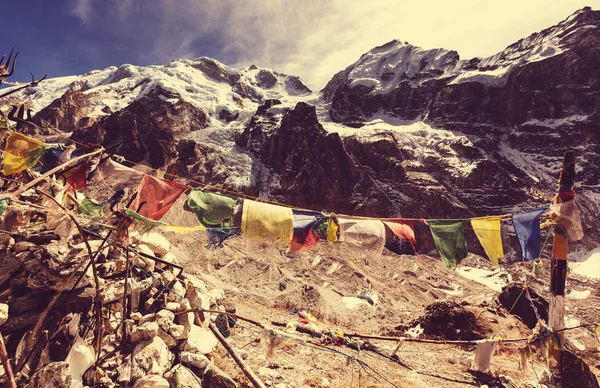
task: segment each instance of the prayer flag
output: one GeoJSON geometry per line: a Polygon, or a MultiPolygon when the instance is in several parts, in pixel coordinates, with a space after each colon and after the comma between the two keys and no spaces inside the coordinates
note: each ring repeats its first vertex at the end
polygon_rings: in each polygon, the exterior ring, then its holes
{"type": "Polygon", "coordinates": [[[249,200],[244,200],[242,215],[242,235],[251,239],[258,239],[260,238],[272,240],[282,240],[289,244],[293,237],[293,213],[291,208],[249,200]]]}
{"type": "Polygon", "coordinates": [[[368,256],[375,257],[379,257],[381,254],[385,245],[386,237],[385,226],[379,219],[368,219],[345,217],[339,216],[337,218],[339,225],[339,241],[350,243],[363,250],[369,250],[368,256]]]}
{"type": "Polygon", "coordinates": [[[513,215],[512,219],[515,230],[521,249],[523,258],[526,260],[532,260],[540,257],[540,242],[541,238],[540,223],[540,217],[548,209],[540,209],[513,215]]]}
{"type": "Polygon", "coordinates": [[[290,244],[292,251],[297,252],[306,252],[316,246],[320,240],[320,239],[311,228],[323,217],[323,213],[307,210],[293,209],[293,221],[294,231],[293,238],[290,244]]]}
{"type": "Polygon", "coordinates": [[[485,217],[481,218],[477,218],[471,219],[471,224],[475,233],[484,249],[488,257],[495,267],[497,267],[499,260],[504,257],[501,232],[501,222],[500,217],[485,217]]]}
{"type": "Polygon", "coordinates": [[[187,200],[188,205],[196,215],[200,223],[207,227],[216,227],[231,226],[234,209],[237,199],[232,197],[197,189],[193,189],[190,193],[187,200]]]}
{"type": "Polygon", "coordinates": [[[44,143],[16,132],[11,132],[6,141],[2,172],[5,175],[12,175],[31,168],[36,165],[47,147],[44,143]]]}
{"type": "Polygon", "coordinates": [[[563,227],[569,240],[572,241],[578,241],[582,239],[584,235],[579,212],[575,204],[575,199],[573,199],[568,201],[556,204],[550,206],[551,211],[559,217],[561,226],[563,227]]]}
{"type": "Polygon", "coordinates": [[[129,208],[143,216],[152,220],[158,220],[166,213],[182,194],[191,187],[175,182],[162,180],[148,175],[145,175],[138,187],[137,192],[137,196],[129,208]]]}
{"type": "Polygon", "coordinates": [[[464,237],[463,221],[433,220],[428,221],[436,246],[445,265],[449,268],[454,268],[466,257],[468,252],[467,247],[467,243],[464,237]]]}

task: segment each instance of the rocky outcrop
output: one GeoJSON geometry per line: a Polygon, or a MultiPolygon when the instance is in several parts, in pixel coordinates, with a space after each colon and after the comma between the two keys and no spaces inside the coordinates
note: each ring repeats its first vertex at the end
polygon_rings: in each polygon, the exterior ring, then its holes
{"type": "Polygon", "coordinates": [[[98,93],[84,94],[81,89],[74,88],[66,91],[64,95],[54,101],[35,115],[32,121],[39,126],[44,128],[50,127],[56,130],[67,132],[72,132],[77,130],[84,126],[88,126],[91,124],[88,118],[92,112],[94,104],[102,97],[98,93]]]}
{"type": "Polygon", "coordinates": [[[299,103],[291,110],[284,114],[280,122],[269,113],[269,108],[278,102],[269,101],[259,108],[237,141],[239,146],[253,152],[257,157],[271,169],[272,174],[277,175],[279,187],[271,189],[272,194],[303,207],[326,207],[330,209],[349,209],[348,202],[356,185],[361,177],[361,172],[346,151],[339,135],[327,133],[318,121],[315,107],[304,103],[299,103]]]}
{"type": "Polygon", "coordinates": [[[73,136],[75,140],[88,144],[100,144],[112,152],[123,156],[130,161],[139,162],[146,160],[154,168],[164,167],[168,162],[177,156],[176,147],[177,142],[188,133],[206,128],[210,122],[207,115],[201,110],[182,100],[181,96],[158,87],[153,89],[144,97],[135,101],[124,109],[102,118],[99,122],[85,129],[76,132],[73,136]]]}

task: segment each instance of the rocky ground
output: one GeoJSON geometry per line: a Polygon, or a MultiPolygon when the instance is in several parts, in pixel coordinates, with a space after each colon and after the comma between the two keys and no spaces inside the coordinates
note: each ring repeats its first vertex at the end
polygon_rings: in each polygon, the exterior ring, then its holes
{"type": "MultiPolygon", "coordinates": [[[[519,299],[523,284],[527,283],[541,319],[547,317],[549,261],[533,275],[530,264],[514,263],[495,271],[487,260],[471,254],[456,271],[445,268],[439,259],[425,255],[398,255],[387,250],[379,257],[372,257],[342,244],[322,244],[310,253],[295,255],[273,244],[258,244],[234,236],[219,251],[205,250],[205,234],[131,233],[129,251],[132,271],[125,287],[128,253],[114,242],[102,249],[96,261],[99,291],[97,299],[93,268],[83,271],[90,258],[81,235],[59,241],[57,234],[39,226],[48,212],[30,205],[10,206],[3,218],[2,251],[0,258],[0,327],[19,386],[188,387],[243,387],[252,385],[215,335],[218,331],[267,387],[457,387],[466,385],[496,387],[540,387],[547,367],[545,350],[536,348],[524,371],[519,368],[524,342],[501,342],[487,373],[471,371],[476,345],[370,340],[352,337],[351,333],[437,340],[475,340],[497,336],[507,340],[531,336],[536,321],[529,304],[519,299]],[[101,315],[94,306],[95,298],[102,303],[101,315]],[[94,367],[98,347],[100,356],[94,367]]],[[[565,387],[595,387],[600,359],[598,343],[591,326],[567,331],[566,348],[573,353],[565,387]]],[[[573,274],[568,281],[566,327],[594,323],[598,313],[598,281],[573,274]]],[[[101,246],[101,236],[87,234],[92,252],[101,246]]],[[[6,372],[0,379],[6,384],[6,372]]]]}

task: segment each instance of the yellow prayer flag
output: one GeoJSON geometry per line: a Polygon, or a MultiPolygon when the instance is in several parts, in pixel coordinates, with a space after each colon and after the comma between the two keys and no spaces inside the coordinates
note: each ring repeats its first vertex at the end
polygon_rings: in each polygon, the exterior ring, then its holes
{"type": "Polygon", "coordinates": [[[488,257],[495,266],[498,266],[498,261],[504,257],[502,242],[500,217],[486,217],[482,218],[471,219],[471,224],[476,234],[488,257]]]}
{"type": "Polygon", "coordinates": [[[6,141],[6,144],[3,163],[3,168],[1,172],[5,175],[11,175],[26,170],[35,166],[46,149],[46,145],[42,142],[12,131],[6,141]]]}
{"type": "Polygon", "coordinates": [[[275,240],[279,239],[289,243],[293,237],[293,212],[291,208],[280,206],[249,200],[244,200],[242,216],[242,235],[247,238],[256,239],[262,238],[266,239],[275,240]]]}
{"type": "Polygon", "coordinates": [[[337,241],[337,240],[338,225],[333,218],[329,218],[328,221],[327,237],[327,241],[331,244],[337,241]]]}
{"type": "Polygon", "coordinates": [[[194,226],[185,226],[170,224],[166,224],[164,227],[167,231],[176,233],[181,234],[186,234],[198,231],[203,231],[207,229],[202,225],[194,226]]]}

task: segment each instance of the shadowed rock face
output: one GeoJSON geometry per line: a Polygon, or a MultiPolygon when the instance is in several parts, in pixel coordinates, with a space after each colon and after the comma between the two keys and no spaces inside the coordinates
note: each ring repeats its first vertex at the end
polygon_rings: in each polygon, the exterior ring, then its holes
{"type": "Polygon", "coordinates": [[[208,118],[204,112],[181,100],[178,95],[160,88],[155,88],[142,98],[135,101],[124,109],[102,118],[96,123],[86,129],[77,132],[72,136],[76,140],[89,144],[100,144],[111,153],[119,154],[134,162],[139,162],[147,160],[152,167],[159,168],[164,166],[177,156],[176,149],[177,142],[189,132],[200,130],[208,125],[208,118]]]}
{"type": "Polygon", "coordinates": [[[102,97],[95,93],[89,94],[84,94],[81,90],[75,89],[67,91],[61,98],[56,100],[36,114],[32,121],[36,124],[44,128],[49,127],[57,129],[66,132],[74,132],[82,126],[82,121],[89,116],[90,109],[97,100],[102,97]]]}
{"type": "Polygon", "coordinates": [[[270,193],[281,201],[303,207],[361,215],[402,216],[442,215],[455,216],[466,211],[458,199],[444,186],[427,173],[409,175],[401,163],[410,157],[401,151],[392,135],[364,142],[354,138],[341,138],[338,134],[326,132],[318,121],[315,107],[304,103],[298,103],[294,108],[287,111],[279,122],[268,110],[274,102],[270,101],[259,108],[237,141],[238,146],[251,152],[269,168],[278,185],[272,185],[270,193]]]}

